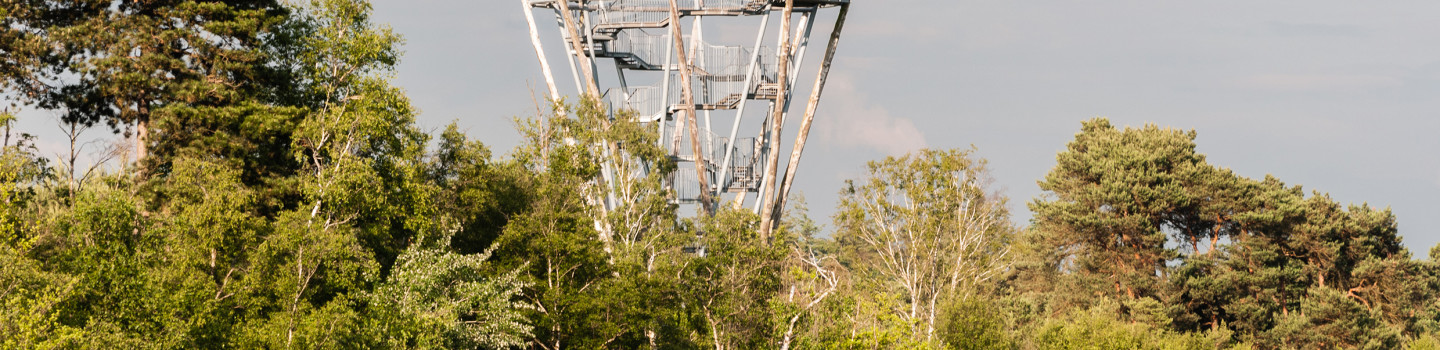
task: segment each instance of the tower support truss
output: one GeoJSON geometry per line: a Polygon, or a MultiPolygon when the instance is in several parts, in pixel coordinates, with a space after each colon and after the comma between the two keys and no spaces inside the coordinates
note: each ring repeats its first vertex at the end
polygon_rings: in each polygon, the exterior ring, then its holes
{"type": "MultiPolygon", "coordinates": [[[[778,225],[785,197],[789,195],[845,21],[850,0],[521,0],[531,29],[530,38],[540,62],[551,100],[560,97],[536,24],[535,13],[553,12],[578,94],[604,101],[612,118],[629,109],[637,122],[652,124],[660,136],[660,143],[680,167],[667,182],[673,194],[672,203],[695,206],[702,215],[711,214],[727,201],[738,207],[753,199],[755,213],[761,214],[763,236],[778,225]],[[815,23],[834,9],[838,9],[826,48],[787,161],[781,162],[783,134],[795,87],[815,23]],[[709,37],[737,38],[749,35],[707,35],[706,30],[731,31],[753,26],[738,33],[755,33],[753,42],[731,44],[710,42],[709,37]],[[616,67],[613,77],[600,73],[596,60],[611,59],[616,67]],[[746,113],[764,109],[764,117],[746,124],[746,113]],[[780,16],[779,28],[770,28],[774,16],[780,16]],[[730,128],[718,132],[711,125],[730,128]],[[770,108],[751,107],[758,102],[770,108]],[[775,42],[765,42],[772,32],[775,42]]],[[[604,145],[605,151],[619,151],[604,145]]]]}

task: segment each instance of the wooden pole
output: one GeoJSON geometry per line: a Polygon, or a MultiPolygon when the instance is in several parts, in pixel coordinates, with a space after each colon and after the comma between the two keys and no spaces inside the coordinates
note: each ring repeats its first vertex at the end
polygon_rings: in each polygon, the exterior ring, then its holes
{"type": "MultiPolygon", "coordinates": [[[[690,43],[688,48],[681,49],[677,48],[677,52],[684,50],[686,51],[680,55],[682,65],[688,64],[693,68],[697,62],[687,61],[685,59],[697,60],[695,52],[699,46],[699,42],[702,34],[700,18],[697,16],[692,23],[692,33],[690,43]]],[[[673,136],[673,148],[677,153],[685,134],[689,130],[686,119],[679,119],[677,122],[677,128],[673,136]]],[[[693,94],[681,92],[683,94],[690,95],[691,99],[686,101],[693,101],[693,94]]],[[[693,90],[693,85],[685,85],[693,90]]],[[[680,23],[675,21],[671,23],[680,23]]]]}
{"type": "MultiPolygon", "coordinates": [[[[595,72],[592,78],[597,87],[599,83],[598,78],[598,66],[595,62],[595,57],[594,28],[592,21],[590,11],[582,11],[583,17],[579,20],[581,20],[588,32],[586,36],[586,41],[588,54],[586,59],[590,64],[591,72],[595,72]]],[[[579,4],[583,7],[585,5],[585,1],[581,0],[579,4]]]]}
{"type": "Polygon", "coordinates": [[[791,25],[794,6],[794,0],[786,0],[782,15],[782,40],[776,81],[778,85],[775,108],[772,113],[772,125],[770,137],[768,157],[766,167],[766,180],[762,192],[763,198],[758,199],[762,204],[760,235],[764,242],[768,242],[774,225],[773,216],[776,180],[775,176],[778,166],[780,135],[784,125],[783,115],[785,108],[789,82],[788,72],[790,64],[791,44],[791,25]]]}
{"type": "Polygon", "coordinates": [[[842,4],[828,44],[827,50],[812,90],[791,157],[779,192],[781,196],[777,199],[774,210],[778,212],[783,209],[784,202],[790,193],[801,156],[806,144],[813,120],[817,110],[822,91],[828,76],[848,12],[848,4],[842,4]]]}
{"type": "Polygon", "coordinates": [[[574,54],[581,60],[579,65],[584,75],[584,79],[587,90],[585,93],[590,97],[598,100],[600,96],[599,89],[595,81],[595,76],[592,68],[591,59],[585,55],[585,51],[579,37],[579,33],[569,8],[569,4],[568,0],[555,1],[557,8],[561,14],[566,28],[570,35],[570,40],[574,54]]]}
{"type": "Polygon", "coordinates": [[[670,0],[670,22],[673,40],[679,62],[683,110],[685,114],[687,128],[691,139],[692,150],[700,191],[699,205],[703,214],[707,216],[712,214],[712,207],[709,203],[709,188],[705,173],[704,155],[701,149],[697,125],[696,116],[691,84],[691,72],[679,20],[678,5],[676,0],[670,0]]]}
{"type": "MultiPolygon", "coordinates": [[[[585,95],[596,103],[601,103],[599,89],[596,82],[593,69],[592,58],[587,56],[579,37],[579,33],[569,7],[569,0],[558,0],[554,2],[556,9],[560,13],[567,31],[570,35],[570,43],[575,57],[580,59],[579,65],[583,71],[586,88],[585,95]]],[[[613,192],[610,182],[602,171],[602,176],[596,180],[598,186],[606,191],[605,196],[598,199],[601,203],[601,217],[607,216],[611,209],[613,192]]],[[[609,242],[610,227],[602,220],[596,220],[595,225],[601,242],[609,242]]],[[[607,140],[601,140],[602,154],[610,155],[618,152],[617,145],[607,140]]],[[[610,122],[608,118],[601,118],[607,130],[610,122]]],[[[605,162],[607,167],[612,163],[607,155],[605,162]]],[[[580,0],[582,7],[584,0],[580,0]]]]}
{"type": "MultiPolygon", "coordinates": [[[[794,28],[806,28],[794,34],[790,47],[790,64],[787,72],[795,72],[802,65],[808,44],[813,22],[810,18],[818,11],[805,11],[801,18],[801,24],[794,28]]],[[[789,75],[786,87],[783,107],[780,120],[788,120],[789,111],[793,101],[793,86],[798,80],[799,74],[787,74],[789,75]]],[[[771,204],[761,201],[757,201],[754,210],[758,215],[762,210],[762,205],[771,204]]],[[[783,171],[770,176],[779,181],[785,177],[783,171]]],[[[763,196],[767,198],[774,197],[764,192],[760,192],[757,197],[763,196]]],[[[774,150],[779,151],[778,147],[774,150]]]]}
{"type": "Polygon", "coordinates": [[[544,52],[529,0],[521,0],[525,16],[528,24],[531,41],[539,60],[548,89],[549,95],[552,102],[559,101],[560,97],[550,66],[544,52]]]}

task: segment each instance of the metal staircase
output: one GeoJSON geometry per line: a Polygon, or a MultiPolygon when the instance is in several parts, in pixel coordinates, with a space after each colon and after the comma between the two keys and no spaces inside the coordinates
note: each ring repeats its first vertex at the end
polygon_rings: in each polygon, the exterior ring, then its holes
{"type": "MultiPolygon", "coordinates": [[[[783,146],[771,137],[781,130],[769,123],[771,111],[780,109],[774,104],[784,96],[788,100],[798,74],[793,71],[803,64],[810,31],[821,9],[847,5],[851,0],[795,0],[792,17],[777,16],[785,6],[785,0],[676,0],[672,10],[671,0],[522,0],[528,9],[553,9],[565,49],[573,59],[567,59],[578,89],[585,92],[613,76],[596,74],[601,57],[616,67],[615,81],[620,86],[599,90],[611,115],[654,125],[661,135],[659,141],[679,167],[667,182],[673,191],[672,203],[697,203],[702,197],[718,198],[724,193],[733,193],[739,203],[753,193],[757,203],[779,195],[766,193],[760,187],[773,188],[769,182],[785,176],[774,168],[758,169],[769,159],[772,163],[783,146]],[[705,39],[706,17],[748,17],[757,24],[753,45],[713,45],[705,39]],[[792,70],[787,81],[779,80],[779,36],[794,44],[788,55],[792,70]],[[767,115],[757,134],[752,134],[754,120],[742,126],[746,114],[754,115],[757,108],[767,115]],[[782,18],[787,25],[797,18],[787,35],[778,35],[772,19],[782,18]],[[676,48],[678,40],[689,62],[680,62],[676,48]],[[682,88],[681,70],[688,71],[689,89],[682,88]],[[723,127],[728,137],[715,134],[713,127],[723,127]],[[698,140],[690,140],[688,133],[699,128],[698,140]],[[682,111],[700,111],[687,117],[682,111]],[[700,144],[696,152],[691,142],[700,144]],[[583,79],[595,80],[582,84],[583,79]]],[[[532,19],[527,17],[542,65],[547,64],[532,19]]],[[[546,67],[546,75],[553,95],[555,84],[546,67]]]]}

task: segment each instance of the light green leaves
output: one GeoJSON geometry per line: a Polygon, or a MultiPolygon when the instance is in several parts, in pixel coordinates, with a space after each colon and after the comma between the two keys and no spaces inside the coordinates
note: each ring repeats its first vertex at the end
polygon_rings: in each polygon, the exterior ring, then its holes
{"type": "Polygon", "coordinates": [[[977,292],[980,287],[1010,267],[1008,245],[1014,233],[1003,198],[986,187],[989,179],[984,160],[975,158],[972,151],[950,150],[922,150],[913,154],[869,163],[867,177],[858,183],[852,182],[844,189],[836,217],[837,239],[843,248],[854,252],[859,271],[876,274],[879,290],[898,292],[903,307],[892,312],[914,327],[911,333],[920,341],[932,341],[941,303],[952,298],[964,298],[977,292]]]}
{"type": "Polygon", "coordinates": [[[373,303],[386,315],[376,319],[388,332],[388,341],[396,344],[416,343],[449,348],[508,348],[521,346],[531,338],[531,327],[521,311],[532,308],[528,304],[517,301],[525,284],[518,279],[523,267],[497,276],[487,276],[492,269],[488,267],[489,253],[474,255],[462,255],[449,250],[449,239],[443,239],[435,244],[414,244],[400,256],[390,274],[389,280],[380,285],[373,296],[373,303]],[[402,329],[407,325],[414,328],[402,329]]]}

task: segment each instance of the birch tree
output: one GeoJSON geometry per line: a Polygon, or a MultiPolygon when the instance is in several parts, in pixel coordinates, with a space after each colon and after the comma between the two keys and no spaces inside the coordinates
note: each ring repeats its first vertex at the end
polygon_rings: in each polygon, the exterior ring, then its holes
{"type": "Polygon", "coordinates": [[[864,267],[884,281],[882,285],[902,295],[901,309],[893,310],[901,319],[910,323],[914,336],[928,340],[933,337],[939,305],[949,297],[967,298],[979,284],[985,283],[1007,268],[1008,242],[1013,234],[1004,197],[989,190],[986,162],[975,157],[972,150],[924,150],[902,157],[891,157],[868,164],[866,178],[858,182],[851,180],[843,191],[836,219],[838,241],[854,250],[864,267]]]}
{"type": "Polygon", "coordinates": [[[675,291],[677,271],[689,257],[681,249],[695,240],[695,233],[682,231],[676,224],[676,206],[669,202],[671,195],[661,182],[676,167],[657,144],[658,133],[632,120],[627,111],[611,117],[600,101],[587,97],[574,105],[558,102],[550,112],[517,122],[525,142],[514,154],[516,163],[523,170],[533,198],[526,212],[513,218],[497,241],[497,256],[513,267],[528,263],[530,275],[536,282],[525,294],[536,307],[533,316],[536,327],[533,346],[546,349],[595,348],[673,347],[689,339],[673,328],[687,326],[675,291]]]}

